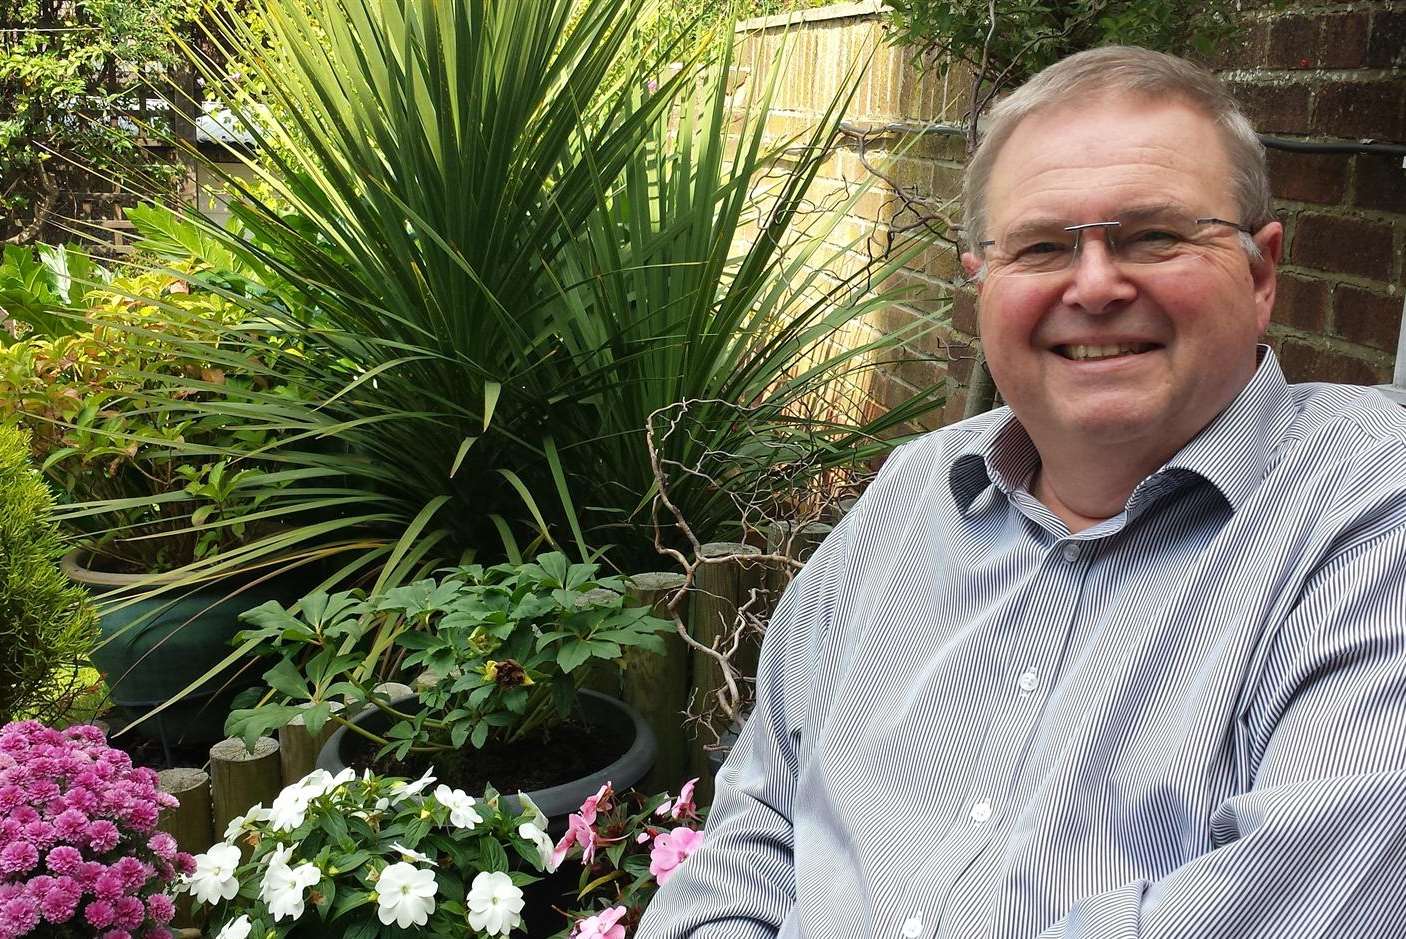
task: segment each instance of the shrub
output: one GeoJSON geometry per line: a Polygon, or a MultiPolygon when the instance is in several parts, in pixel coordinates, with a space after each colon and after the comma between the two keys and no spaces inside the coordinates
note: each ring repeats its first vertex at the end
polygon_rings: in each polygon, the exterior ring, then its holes
{"type": "Polygon", "coordinates": [[[0,566],[0,647],[7,651],[0,659],[0,717],[48,711],[69,696],[68,682],[55,681],[53,676],[72,675],[76,681],[80,671],[75,667],[85,659],[95,638],[96,618],[83,590],[69,583],[56,564],[64,546],[50,516],[53,498],[37,472],[28,465],[28,435],[13,428],[0,426],[0,566]]]}

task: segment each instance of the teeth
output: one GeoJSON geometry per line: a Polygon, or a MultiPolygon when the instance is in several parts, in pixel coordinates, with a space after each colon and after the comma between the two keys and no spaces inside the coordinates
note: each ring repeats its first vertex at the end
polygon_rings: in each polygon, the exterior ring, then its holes
{"type": "Polygon", "coordinates": [[[1075,360],[1084,360],[1099,359],[1144,352],[1151,348],[1151,344],[1141,343],[1106,345],[1073,345],[1063,347],[1065,357],[1075,360]]]}

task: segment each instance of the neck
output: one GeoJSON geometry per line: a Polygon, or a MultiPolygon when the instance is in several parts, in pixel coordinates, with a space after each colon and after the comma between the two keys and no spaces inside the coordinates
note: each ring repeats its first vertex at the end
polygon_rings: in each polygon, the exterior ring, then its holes
{"type": "Polygon", "coordinates": [[[1121,512],[1133,490],[1146,476],[1162,464],[1163,460],[1137,461],[1111,459],[1104,449],[1089,460],[1042,459],[1031,488],[1032,494],[1066,524],[1071,534],[1079,532],[1121,512]]]}

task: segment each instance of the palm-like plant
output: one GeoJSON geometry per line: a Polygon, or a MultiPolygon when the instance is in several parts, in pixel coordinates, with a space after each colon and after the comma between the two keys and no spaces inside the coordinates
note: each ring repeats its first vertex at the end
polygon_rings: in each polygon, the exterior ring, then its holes
{"type": "MultiPolygon", "coordinates": [[[[796,437],[795,404],[835,378],[873,364],[900,336],[815,359],[813,351],[878,302],[860,287],[887,274],[872,267],[835,280],[822,274],[838,215],[807,215],[804,196],[833,140],[844,96],[812,133],[778,146],[765,144],[766,78],[752,74],[751,108],[738,120],[729,100],[730,53],[668,69],[668,53],[645,55],[632,39],[642,0],[453,0],[259,0],[259,32],[228,24],[217,40],[242,54],[268,92],[270,110],[235,107],[264,156],[257,188],[230,179],[235,229],[205,232],[250,265],[267,291],[232,291],[251,319],[221,345],[225,370],[276,379],[299,394],[152,401],[152,408],[220,409],[280,435],[259,457],[286,465],[262,511],[298,523],[223,563],[248,564],[261,552],[320,539],[356,549],[353,565],[376,565],[382,586],[500,543],[514,556],[524,535],[589,551],[613,543],[611,559],[622,568],[653,563],[647,511],[654,481],[643,440],[648,415],[673,402],[696,398],[695,432],[670,437],[672,464],[694,466],[759,439],[784,443],[796,437]],[[750,246],[735,247],[743,222],[756,217],[758,231],[750,246]]],[[[939,401],[932,392],[869,423],[806,429],[817,468],[854,462],[887,447],[880,438],[939,401]]],[[[670,494],[702,533],[727,521],[729,489],[756,484],[748,472],[720,472],[715,480],[686,480],[670,494]]]]}

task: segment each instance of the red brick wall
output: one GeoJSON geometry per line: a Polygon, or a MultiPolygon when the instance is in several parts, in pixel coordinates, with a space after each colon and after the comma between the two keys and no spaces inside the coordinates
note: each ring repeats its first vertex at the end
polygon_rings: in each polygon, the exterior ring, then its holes
{"type": "MultiPolygon", "coordinates": [[[[1403,258],[1406,254],[1406,172],[1400,156],[1296,153],[1270,150],[1269,163],[1277,213],[1286,225],[1287,249],[1271,336],[1291,377],[1365,383],[1389,381],[1403,305],[1403,258]]],[[[1366,3],[1261,8],[1246,13],[1244,39],[1221,57],[1222,72],[1262,133],[1299,140],[1337,142],[1370,139],[1379,142],[1406,143],[1406,6],[1378,0],[1366,3]]]]}

